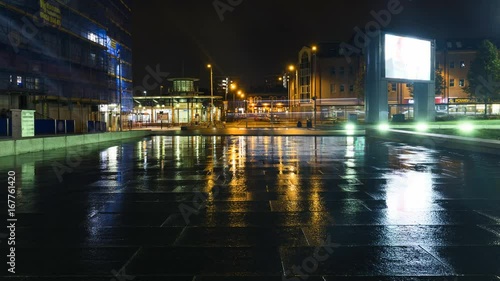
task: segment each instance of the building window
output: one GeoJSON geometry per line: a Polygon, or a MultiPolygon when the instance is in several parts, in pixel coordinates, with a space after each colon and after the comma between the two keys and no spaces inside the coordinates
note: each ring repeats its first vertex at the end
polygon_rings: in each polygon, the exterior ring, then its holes
{"type": "Polygon", "coordinates": [[[455,79],[450,79],[450,87],[454,87],[455,85],[455,79]]]}
{"type": "Polygon", "coordinates": [[[331,67],[330,72],[331,75],[336,75],[336,68],[335,67],[331,67]]]}
{"type": "Polygon", "coordinates": [[[339,70],[340,73],[338,74],[343,75],[345,74],[345,67],[341,66],[343,67],[340,67],[340,72],[339,70]]]}
{"type": "Polygon", "coordinates": [[[330,87],[330,93],[333,94],[335,93],[335,84],[331,84],[330,87]]]}
{"type": "Polygon", "coordinates": [[[349,66],[349,73],[350,75],[354,74],[354,68],[351,66],[349,66]]]}
{"type": "Polygon", "coordinates": [[[407,83],[406,86],[408,88],[412,87],[412,84],[411,83],[407,83]]]}
{"type": "Polygon", "coordinates": [[[345,88],[344,84],[341,84],[340,87],[340,92],[345,92],[345,88]]]}
{"type": "Polygon", "coordinates": [[[391,83],[391,89],[393,92],[397,91],[397,84],[395,83],[391,83]]]}
{"type": "Polygon", "coordinates": [[[40,90],[40,80],[39,78],[35,78],[34,85],[35,90],[40,90]]]}
{"type": "Polygon", "coordinates": [[[466,66],[465,61],[461,61],[460,63],[460,67],[463,68],[467,67],[466,66]]]}
{"type": "Polygon", "coordinates": [[[21,76],[17,76],[17,85],[18,87],[22,87],[23,86],[22,77],[21,76]]]}
{"type": "Polygon", "coordinates": [[[354,91],[354,85],[350,85],[349,87],[349,91],[352,92],[354,91]]]}
{"type": "Polygon", "coordinates": [[[455,63],[454,62],[450,62],[450,68],[455,68],[455,63]]]}
{"type": "Polygon", "coordinates": [[[35,88],[35,79],[32,77],[26,77],[26,88],[32,90],[36,89],[35,88]]]}
{"type": "Polygon", "coordinates": [[[459,82],[459,86],[461,87],[465,87],[465,80],[464,79],[460,79],[459,82]]]}

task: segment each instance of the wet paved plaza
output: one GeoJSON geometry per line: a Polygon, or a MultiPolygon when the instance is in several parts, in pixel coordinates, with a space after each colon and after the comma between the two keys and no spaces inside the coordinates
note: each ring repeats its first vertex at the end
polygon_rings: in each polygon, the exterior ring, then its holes
{"type": "MultiPolygon", "coordinates": [[[[435,150],[395,143],[382,142],[363,137],[180,137],[163,136],[13,157],[0,158],[0,170],[6,182],[8,170],[16,170],[17,199],[16,212],[16,274],[10,274],[5,264],[9,253],[5,228],[0,248],[5,269],[0,275],[7,280],[83,280],[89,281],[162,280],[256,280],[499,280],[500,270],[500,161],[498,157],[455,151],[435,150]]],[[[7,209],[7,192],[1,191],[3,208],[7,209]]]]}

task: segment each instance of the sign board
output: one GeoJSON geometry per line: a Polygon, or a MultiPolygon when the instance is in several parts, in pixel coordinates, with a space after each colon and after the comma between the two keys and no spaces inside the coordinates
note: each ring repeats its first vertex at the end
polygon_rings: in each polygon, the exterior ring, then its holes
{"type": "Polygon", "coordinates": [[[50,0],[40,0],[40,16],[45,24],[47,24],[55,26],[61,26],[61,11],[56,1],[50,0]]]}
{"type": "Polygon", "coordinates": [[[13,139],[18,139],[26,137],[35,137],[35,110],[29,110],[11,109],[12,113],[12,135],[13,139]]]}
{"type": "Polygon", "coordinates": [[[35,135],[35,124],[34,120],[35,112],[32,110],[23,110],[21,113],[21,137],[34,137],[35,135]]]}
{"type": "Polygon", "coordinates": [[[450,98],[449,101],[449,103],[457,103],[461,104],[466,103],[476,103],[481,102],[477,99],[473,98],[450,98]]]}

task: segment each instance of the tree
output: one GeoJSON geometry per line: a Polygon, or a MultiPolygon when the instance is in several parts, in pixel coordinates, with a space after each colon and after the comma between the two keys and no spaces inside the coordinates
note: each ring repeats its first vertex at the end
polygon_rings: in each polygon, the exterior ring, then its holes
{"type": "Polygon", "coordinates": [[[446,89],[446,82],[444,78],[443,71],[443,70],[438,68],[435,72],[435,92],[436,96],[441,95],[443,94],[445,89],[446,89]]]}
{"type": "Polygon", "coordinates": [[[480,43],[475,60],[473,61],[467,77],[469,84],[463,89],[470,97],[479,99],[483,101],[485,105],[485,117],[487,114],[487,106],[491,101],[493,99],[500,97],[500,60],[497,47],[489,40],[485,40],[480,43]]]}
{"type": "MultiPolygon", "coordinates": [[[[442,69],[436,68],[435,73],[435,94],[436,96],[441,95],[443,94],[445,89],[446,89],[446,82],[444,78],[443,71],[442,69]]],[[[413,84],[411,84],[408,90],[409,90],[411,97],[415,96],[414,95],[414,88],[413,84]]]]}
{"type": "Polygon", "coordinates": [[[356,79],[354,83],[354,93],[358,101],[364,101],[365,93],[365,80],[366,70],[364,66],[365,65],[361,65],[360,69],[357,74],[356,79]]]}

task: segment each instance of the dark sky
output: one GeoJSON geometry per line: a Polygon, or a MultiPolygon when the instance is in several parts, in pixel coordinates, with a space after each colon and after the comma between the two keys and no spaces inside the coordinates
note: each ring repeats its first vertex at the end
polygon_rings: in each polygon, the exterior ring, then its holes
{"type": "MultiPolygon", "coordinates": [[[[240,3],[232,12],[226,11],[222,22],[219,17],[211,0],[134,0],[133,12],[134,64],[134,82],[139,85],[146,74],[145,67],[160,65],[162,71],[171,73],[171,77],[181,77],[184,64],[184,75],[201,78],[201,86],[208,87],[209,75],[205,65],[210,62],[215,65],[214,76],[237,76],[248,84],[260,84],[266,75],[281,73],[289,63],[295,62],[300,47],[320,42],[347,41],[354,33],[354,28],[358,27],[364,30],[365,25],[374,19],[370,12],[386,9],[390,0],[219,0],[222,3],[240,3]]],[[[425,37],[438,39],[447,38],[475,38],[500,36],[500,0],[458,0],[454,1],[432,0],[400,0],[403,10],[400,14],[392,16],[388,30],[400,32],[408,32],[425,37]]]]}

